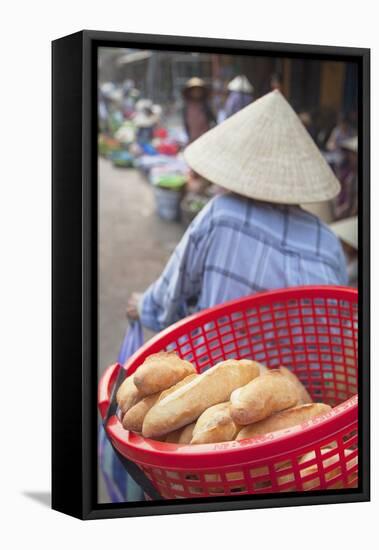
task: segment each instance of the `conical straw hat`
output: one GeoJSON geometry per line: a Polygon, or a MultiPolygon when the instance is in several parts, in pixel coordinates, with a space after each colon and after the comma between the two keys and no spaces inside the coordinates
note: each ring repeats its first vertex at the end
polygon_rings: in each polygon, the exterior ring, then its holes
{"type": "Polygon", "coordinates": [[[257,100],[203,135],[187,147],[184,154],[186,160],[192,169],[208,180],[236,193],[259,200],[284,204],[311,203],[330,199],[336,196],[340,189],[340,184],[305,128],[292,108],[279,91],[275,90],[257,100]]]}
{"type": "Polygon", "coordinates": [[[349,138],[345,140],[341,143],[341,147],[344,149],[346,149],[352,151],[356,153],[358,152],[358,138],[356,135],[355,137],[349,138]]]}
{"type": "Polygon", "coordinates": [[[249,81],[245,75],[239,75],[234,78],[229,82],[228,87],[227,87],[229,91],[233,91],[245,93],[250,94],[254,91],[254,88],[249,81]]]}
{"type": "Polygon", "coordinates": [[[186,83],[185,88],[188,89],[196,87],[205,87],[205,82],[203,79],[196,77],[191,77],[186,83]]]}

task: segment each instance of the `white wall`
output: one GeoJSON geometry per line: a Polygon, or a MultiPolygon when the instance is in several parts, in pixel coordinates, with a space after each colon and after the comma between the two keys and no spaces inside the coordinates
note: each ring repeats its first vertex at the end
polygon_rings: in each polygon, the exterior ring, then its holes
{"type": "MultiPolygon", "coordinates": [[[[0,502],[8,519],[3,516],[2,538],[8,536],[7,548],[35,547],[60,549],[85,545],[90,548],[182,548],[230,548],[239,544],[244,547],[304,548],[308,550],[337,547],[344,550],[374,546],[364,540],[377,540],[378,503],[374,487],[373,503],[161,517],[91,522],[85,524],[52,511],[25,496],[24,492],[47,492],[50,484],[50,88],[50,40],[83,28],[148,33],[175,34],[244,39],[368,47],[372,47],[373,151],[378,149],[378,62],[378,33],[374,2],[369,0],[336,2],[320,0],[316,2],[292,1],[255,2],[244,0],[209,2],[166,0],[117,1],[74,1],[50,2],[35,0],[31,2],[7,2],[2,5],[0,104],[0,130],[1,150],[0,177],[1,271],[0,299],[2,323],[1,358],[2,435],[0,502]]],[[[373,225],[378,212],[377,162],[373,154],[373,225]]],[[[378,401],[374,359],[374,424],[376,428],[378,401]]],[[[378,310],[373,315],[373,352],[377,353],[376,336],[378,310]]],[[[373,477],[377,488],[377,452],[374,456],[373,477]]],[[[373,278],[373,304],[379,295],[373,278]]],[[[378,259],[374,248],[373,261],[374,274],[378,259]]],[[[372,241],[376,244],[374,224],[372,241]]]]}

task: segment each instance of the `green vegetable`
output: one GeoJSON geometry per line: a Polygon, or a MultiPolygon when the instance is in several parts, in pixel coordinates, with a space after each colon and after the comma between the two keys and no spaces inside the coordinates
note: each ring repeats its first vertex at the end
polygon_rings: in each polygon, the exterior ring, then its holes
{"type": "Polygon", "coordinates": [[[182,189],[186,182],[186,177],[182,175],[171,174],[173,175],[168,175],[160,176],[157,180],[156,185],[160,187],[174,190],[178,190],[182,189]]]}

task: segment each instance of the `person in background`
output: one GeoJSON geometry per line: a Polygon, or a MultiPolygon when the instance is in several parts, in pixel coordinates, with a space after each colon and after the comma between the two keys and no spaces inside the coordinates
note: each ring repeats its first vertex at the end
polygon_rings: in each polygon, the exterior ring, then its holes
{"type": "Polygon", "coordinates": [[[99,123],[101,131],[102,131],[110,136],[112,135],[111,114],[115,107],[114,103],[115,95],[117,100],[117,96],[116,85],[111,81],[102,83],[99,87],[99,102],[98,107],[99,119],[99,123]]]}
{"type": "Polygon", "coordinates": [[[157,105],[153,105],[152,101],[148,99],[141,99],[136,104],[136,113],[134,118],[134,122],[137,129],[137,142],[140,144],[150,143],[153,138],[154,129],[160,119],[161,108],[157,105]]]}
{"type": "Polygon", "coordinates": [[[183,92],[184,105],[183,116],[183,122],[188,138],[188,142],[191,143],[203,134],[208,131],[215,122],[215,117],[209,105],[208,96],[208,91],[203,80],[194,76],[187,82],[183,92]]]}
{"type": "Polygon", "coordinates": [[[218,124],[225,120],[225,110],[224,108],[226,91],[222,79],[216,78],[212,84],[212,111],[215,115],[216,120],[218,124]]]}
{"type": "Polygon", "coordinates": [[[341,147],[342,142],[354,135],[354,130],[350,124],[349,119],[346,115],[342,113],[338,118],[337,125],[333,128],[329,137],[326,144],[326,149],[331,152],[338,151],[341,147]]]}
{"type": "Polygon", "coordinates": [[[335,233],[340,238],[347,262],[347,267],[349,282],[349,286],[358,287],[358,219],[356,215],[352,217],[340,220],[331,224],[330,227],[335,233]]]}
{"type": "Polygon", "coordinates": [[[139,91],[135,87],[135,82],[131,79],[126,79],[122,86],[123,94],[123,98],[122,107],[124,116],[126,119],[130,119],[134,113],[136,101],[138,100],[139,95],[139,91]]]}
{"type": "Polygon", "coordinates": [[[159,331],[191,313],[244,296],[270,289],[315,284],[332,284],[343,285],[347,283],[346,263],[338,237],[318,218],[303,210],[298,204],[330,200],[338,194],[341,186],[296,114],[280,92],[274,91],[260,98],[205,134],[186,148],[184,155],[190,167],[207,180],[223,188],[225,192],[211,200],[191,223],[160,276],[142,295],[135,293],[129,298],[126,313],[130,319],[139,319],[145,327],[159,331]]]}
{"type": "Polygon", "coordinates": [[[308,111],[303,110],[299,112],[299,118],[313,139],[317,138],[316,137],[316,134],[315,129],[313,123],[312,116],[309,111],[308,111]]]}
{"type": "Polygon", "coordinates": [[[114,88],[110,93],[109,98],[108,119],[109,131],[112,136],[114,136],[115,132],[119,129],[122,124],[124,120],[122,109],[122,104],[123,94],[122,89],[115,85],[114,88]]]}
{"type": "Polygon", "coordinates": [[[352,137],[340,143],[340,147],[343,154],[343,159],[337,171],[337,175],[341,184],[341,191],[334,201],[334,219],[340,219],[357,215],[358,211],[358,183],[357,179],[358,161],[358,137],[352,137]]]}
{"type": "Polygon", "coordinates": [[[101,88],[101,86],[98,91],[98,112],[99,128],[101,132],[106,133],[108,132],[108,118],[109,116],[107,102],[106,97],[101,88]]]}
{"type": "Polygon", "coordinates": [[[239,75],[229,82],[228,87],[229,94],[225,104],[225,113],[226,119],[245,107],[253,101],[253,91],[255,90],[245,75],[239,75]]]}

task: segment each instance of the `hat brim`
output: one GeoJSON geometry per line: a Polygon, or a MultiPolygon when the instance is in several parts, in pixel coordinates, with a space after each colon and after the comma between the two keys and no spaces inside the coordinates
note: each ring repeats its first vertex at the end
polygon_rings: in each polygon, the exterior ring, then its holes
{"type": "Polygon", "coordinates": [[[282,204],[293,204],[316,203],[334,198],[340,192],[340,184],[316,145],[292,108],[278,91],[270,93],[244,108],[221,124],[210,130],[187,147],[183,155],[192,169],[206,179],[224,188],[247,197],[263,201],[282,204]]]}

